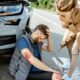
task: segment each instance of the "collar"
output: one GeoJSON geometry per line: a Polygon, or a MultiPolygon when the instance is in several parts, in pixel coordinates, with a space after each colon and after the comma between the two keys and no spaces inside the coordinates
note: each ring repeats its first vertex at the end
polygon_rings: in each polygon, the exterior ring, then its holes
{"type": "Polygon", "coordinates": [[[26,35],[31,43],[34,43],[34,41],[31,36],[31,33],[26,33],[26,35]]]}

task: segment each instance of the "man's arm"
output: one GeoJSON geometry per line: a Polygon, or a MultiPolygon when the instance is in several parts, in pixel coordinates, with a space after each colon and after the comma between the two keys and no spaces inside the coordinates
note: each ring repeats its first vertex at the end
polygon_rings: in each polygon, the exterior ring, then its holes
{"type": "Polygon", "coordinates": [[[43,44],[42,47],[43,50],[50,52],[52,51],[52,47],[51,36],[49,29],[47,29],[48,38],[47,41],[48,43],[47,44],[43,44]]]}
{"type": "Polygon", "coordinates": [[[41,70],[47,71],[50,72],[54,72],[59,73],[59,72],[54,70],[50,68],[42,62],[33,56],[29,49],[27,48],[23,49],[22,48],[21,52],[23,56],[27,61],[28,59],[28,62],[37,68],[41,70]]]}

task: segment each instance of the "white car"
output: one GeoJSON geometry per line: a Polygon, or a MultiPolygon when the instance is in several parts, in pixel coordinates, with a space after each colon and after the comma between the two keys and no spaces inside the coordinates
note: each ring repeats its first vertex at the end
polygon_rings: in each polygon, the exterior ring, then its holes
{"type": "Polygon", "coordinates": [[[29,21],[30,11],[27,5],[28,5],[28,1],[27,0],[23,1],[25,0],[0,0],[0,56],[2,54],[13,53],[15,47],[15,43],[16,41],[20,36],[23,32],[23,31],[28,24],[29,21]]]}

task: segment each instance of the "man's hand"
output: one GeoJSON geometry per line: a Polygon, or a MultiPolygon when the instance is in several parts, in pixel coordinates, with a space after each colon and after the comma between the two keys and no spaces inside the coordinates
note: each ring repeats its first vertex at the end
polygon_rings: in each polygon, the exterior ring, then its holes
{"type": "Polygon", "coordinates": [[[48,52],[52,52],[53,48],[52,50],[52,45],[51,34],[49,29],[46,29],[48,35],[48,39],[46,40],[48,40],[47,49],[48,52]]]}
{"type": "Polygon", "coordinates": [[[48,29],[46,29],[46,34],[48,35],[47,40],[47,44],[43,44],[42,49],[46,51],[51,52],[52,51],[52,47],[51,38],[50,30],[48,29]]]}
{"type": "Polygon", "coordinates": [[[52,80],[62,80],[61,74],[59,73],[55,73],[57,72],[53,73],[52,78],[52,80]]]}
{"type": "Polygon", "coordinates": [[[50,30],[48,29],[46,29],[48,37],[51,35],[50,32],[50,30]]]}

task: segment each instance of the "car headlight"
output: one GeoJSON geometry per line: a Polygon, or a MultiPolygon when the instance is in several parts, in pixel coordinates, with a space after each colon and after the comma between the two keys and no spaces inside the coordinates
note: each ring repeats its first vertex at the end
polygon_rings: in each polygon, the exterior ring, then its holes
{"type": "Polygon", "coordinates": [[[0,15],[9,15],[17,13],[20,13],[22,9],[22,4],[18,4],[20,5],[8,6],[0,6],[0,15]]]}

